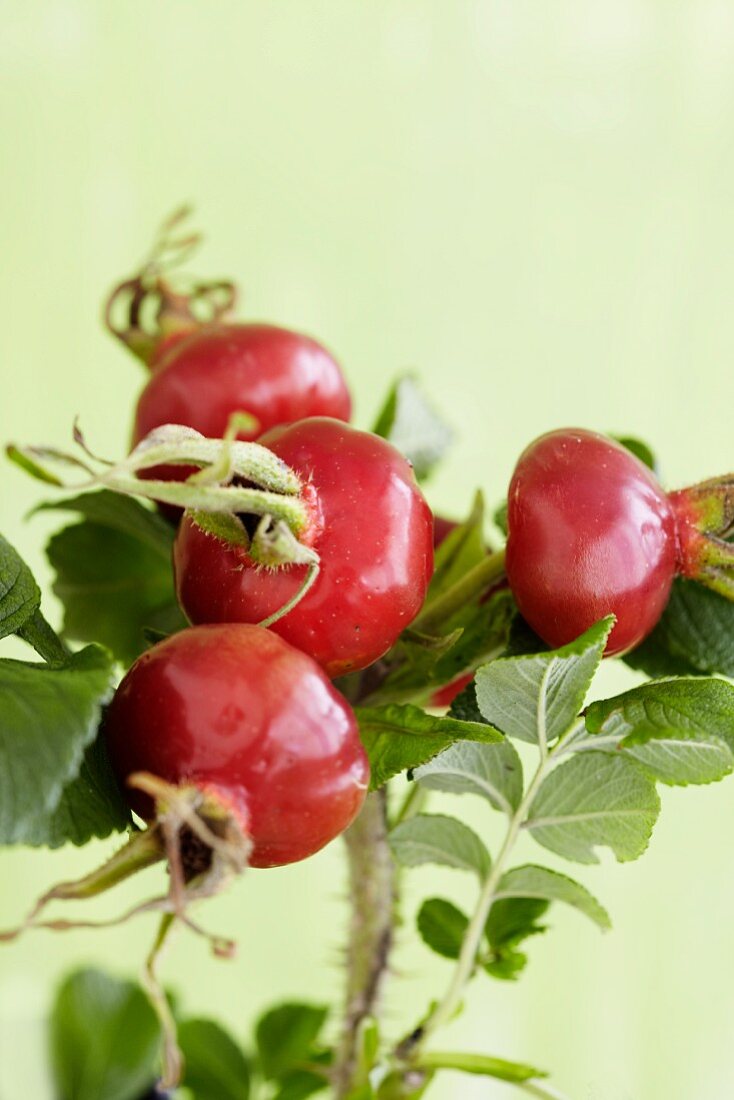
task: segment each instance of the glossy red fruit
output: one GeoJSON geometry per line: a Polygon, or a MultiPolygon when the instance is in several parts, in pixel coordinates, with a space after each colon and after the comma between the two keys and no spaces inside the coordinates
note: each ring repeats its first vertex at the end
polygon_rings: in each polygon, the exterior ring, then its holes
{"type": "Polygon", "coordinates": [[[347,421],[352,411],[349,393],[340,367],[327,350],[310,337],[267,324],[222,324],[205,326],[168,342],[162,354],[153,359],[153,374],[138,400],[133,433],[134,446],[153,429],[169,423],[186,425],[213,439],[223,436],[232,413],[243,410],[256,418],[259,427],[239,438],[252,439],[274,426],[313,416],[327,416],[347,421]]]}
{"type": "Polygon", "coordinates": [[[173,784],[194,783],[220,792],[235,809],[254,846],[249,862],[263,868],[295,862],[316,852],[350,825],[363,803],[369,779],[369,769],[352,709],[311,659],[263,628],[241,624],[194,627],[174,635],[145,652],[130,669],[115,694],[105,719],[105,731],[112,767],[135,812],[148,819],[153,809],[146,796],[125,786],[128,775],[145,770],[173,784]]]}
{"type": "MultiPolygon", "coordinates": [[[[321,569],[318,579],[303,599],[271,628],[292,644],[312,656],[332,677],[366,667],[385,653],[421,608],[433,570],[432,517],[408,463],[389,442],[331,419],[316,418],[272,431],[259,440],[311,483],[317,517],[305,538],[320,555],[321,569]]],[[[307,567],[294,565],[268,571],[254,564],[244,549],[224,544],[184,518],[174,544],[174,564],[179,601],[191,622],[260,622],[283,607],[301,588],[307,567]]]]}
{"type": "Polygon", "coordinates": [[[652,472],[625,448],[604,436],[583,430],[569,429],[550,432],[532,443],[520,457],[511,480],[508,499],[508,534],[506,566],[509,583],[522,615],[547,644],[557,647],[570,641],[611,612],[618,618],[607,645],[607,656],[626,651],[638,644],[655,626],[666,604],[676,569],[675,523],[671,505],[652,472]]]}

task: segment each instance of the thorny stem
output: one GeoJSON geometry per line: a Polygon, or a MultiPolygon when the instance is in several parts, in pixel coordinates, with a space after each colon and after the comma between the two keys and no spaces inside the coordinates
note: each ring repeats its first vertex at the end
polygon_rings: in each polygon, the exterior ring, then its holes
{"type": "Polygon", "coordinates": [[[411,625],[411,629],[429,634],[434,630],[443,626],[448,619],[470,601],[504,578],[505,574],[505,550],[501,549],[485,557],[437,599],[429,603],[425,609],[411,625]]]}
{"type": "Polygon", "coordinates": [[[342,1035],[337,1050],[332,1079],[336,1100],[345,1100],[357,1083],[355,1079],[358,1071],[358,1041],[363,1021],[376,1013],[386,972],[393,940],[393,917],[395,901],[395,868],[387,840],[387,793],[384,788],[369,795],[360,814],[344,835],[349,860],[349,885],[352,907],[347,960],[347,981],[342,1035]]]}
{"type": "MultiPolygon", "coordinates": [[[[345,834],[347,849],[352,910],[347,963],[347,986],[343,1027],[332,1075],[336,1100],[344,1100],[358,1083],[358,1041],[362,1023],[376,1012],[383,980],[387,972],[393,937],[393,920],[397,897],[397,874],[387,840],[386,788],[369,796],[361,814],[345,834]]],[[[504,576],[504,550],[487,557],[425,610],[414,624],[415,628],[430,633],[469,600],[484,592],[504,576]]],[[[400,820],[414,811],[413,795],[409,794],[407,802],[398,812],[400,820]]],[[[366,685],[359,695],[373,703],[366,685]]]]}

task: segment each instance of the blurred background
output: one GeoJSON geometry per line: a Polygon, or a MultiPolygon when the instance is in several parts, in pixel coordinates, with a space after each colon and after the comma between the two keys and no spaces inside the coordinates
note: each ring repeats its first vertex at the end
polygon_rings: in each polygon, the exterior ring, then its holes
{"type": "MultiPolygon", "coordinates": [[[[450,515],[466,511],[476,484],[498,503],[524,443],[546,429],[569,424],[640,435],[654,446],[671,488],[731,468],[734,329],[734,6],[725,0],[415,0],[164,0],[103,4],[90,0],[0,0],[2,264],[0,268],[0,438],[66,445],[77,413],[92,446],[114,456],[124,451],[142,370],[100,327],[100,305],[112,282],[136,269],[161,218],[184,200],[193,201],[207,240],[194,267],[204,276],[231,275],[242,285],[241,315],[307,330],[336,351],[354,388],[358,424],[368,426],[393,375],[412,366],[459,433],[457,445],[429,489],[433,504],[450,515]]],[[[552,1070],[554,1083],[574,1100],[717,1100],[734,1094],[731,1048],[734,1013],[734,782],[713,787],[663,792],[663,812],[647,855],[628,867],[605,860],[578,875],[610,909],[616,929],[606,937],[572,911],[551,911],[552,932],[529,943],[530,967],[517,984],[477,981],[465,1015],[441,1044],[528,1060],[552,1070]]],[[[231,964],[211,961],[203,944],[180,939],[169,954],[164,972],[190,1013],[217,1015],[243,1036],[257,1012],[277,999],[336,996],[345,913],[343,867],[338,843],[305,865],[251,874],[209,908],[209,924],[240,939],[240,957],[231,964]]],[[[96,963],[133,976],[154,932],[147,917],[126,929],[54,937],[41,932],[0,951],[0,1099],[51,1100],[43,1025],[55,981],[74,964],[96,963]]],[[[469,902],[472,884],[431,870],[409,876],[406,919],[389,1000],[389,1027],[398,1036],[449,979],[449,964],[430,954],[409,931],[413,911],[429,891],[469,902]]],[[[90,869],[113,845],[101,843],[81,851],[0,853],[0,926],[16,921],[46,884],[90,869]]],[[[58,521],[22,518],[44,492],[7,464],[0,468],[0,527],[45,581],[43,542],[58,521]]],[[[429,1096],[509,1100],[514,1091],[501,1083],[445,1075],[429,1096]]],[[[152,878],[97,905],[100,916],[160,885],[152,878]]],[[[597,690],[607,695],[634,681],[631,671],[605,666],[597,690]]],[[[493,838],[484,807],[465,799],[455,808],[493,838]]]]}

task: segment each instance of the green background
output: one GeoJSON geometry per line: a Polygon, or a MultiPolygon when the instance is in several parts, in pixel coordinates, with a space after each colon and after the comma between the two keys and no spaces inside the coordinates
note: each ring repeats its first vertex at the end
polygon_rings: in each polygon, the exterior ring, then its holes
{"type": "MultiPolygon", "coordinates": [[[[208,239],[197,264],[202,274],[236,276],[242,287],[241,315],[301,327],[330,344],[344,364],[354,389],[358,422],[368,425],[394,372],[414,366],[461,436],[430,491],[433,503],[451,513],[466,509],[476,484],[499,502],[520,448],[544,429],[569,424],[639,434],[652,442],[671,487],[724,471],[732,466],[732,353],[734,349],[734,6],[723,0],[192,0],[145,2],[6,0],[0,4],[2,262],[0,272],[1,437],[64,445],[77,413],[93,447],[115,456],[123,451],[142,370],[102,332],[98,314],[105,290],[139,261],[160,218],[183,200],[193,200],[208,239]]],[[[574,1100],[715,1100],[734,1094],[731,1048],[734,1011],[734,784],[663,793],[663,814],[645,858],[622,868],[606,858],[579,875],[611,909],[616,931],[603,937],[574,912],[551,912],[552,933],[530,943],[531,968],[517,985],[476,982],[464,1018],[440,1044],[525,1059],[554,1070],[554,1082],[574,1100]]],[[[237,962],[212,962],[203,944],[181,938],[169,954],[165,973],[191,1012],[218,1014],[243,1034],[254,1013],[281,996],[327,998],[338,989],[345,885],[338,842],[311,862],[281,871],[251,873],[208,909],[208,923],[240,940],[237,962]]],[[[50,1097],[41,1024],[54,979],[74,963],[97,962],[132,975],[154,931],[147,917],[128,929],[54,937],[41,932],[0,951],[0,1099],[50,1097]]],[[[14,922],[45,884],[90,868],[111,845],[77,851],[0,855],[0,924],[14,922]]],[[[408,922],[401,932],[387,1026],[396,1036],[448,981],[448,966],[416,943],[408,922]]],[[[45,579],[41,547],[54,521],[21,517],[44,494],[7,464],[0,471],[0,526],[45,579]]],[[[436,1098],[511,1097],[503,1084],[447,1075],[429,1094],[436,1098]]],[[[424,894],[442,889],[469,901],[471,883],[432,871],[411,875],[409,913],[424,894]]],[[[161,885],[151,872],[147,881],[97,905],[100,915],[161,885]]],[[[631,681],[631,672],[606,666],[598,688],[608,693],[631,681]]],[[[483,826],[482,808],[460,802],[458,810],[483,826]]]]}

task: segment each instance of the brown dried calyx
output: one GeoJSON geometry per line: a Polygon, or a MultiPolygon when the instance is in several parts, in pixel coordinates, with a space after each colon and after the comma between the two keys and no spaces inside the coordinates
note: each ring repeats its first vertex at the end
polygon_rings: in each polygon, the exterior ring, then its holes
{"type": "Polygon", "coordinates": [[[236,286],[229,280],[198,281],[177,273],[173,281],[169,273],[184,264],[200,243],[201,235],[197,232],[179,233],[182,224],[191,214],[190,207],[181,207],[163,223],[149,255],[136,275],[124,280],[113,289],[105,305],[104,318],[107,329],[147,365],[153,365],[162,352],[176,339],[203,325],[225,320],[236,302],[236,286]]]}
{"type": "Polygon", "coordinates": [[[137,773],[129,777],[129,784],[146,794],[154,808],[154,817],[147,829],[133,832],[123,847],[99,867],[79,880],[60,883],[43,894],[21,925],[0,933],[0,943],[8,942],[33,929],[41,928],[59,932],[118,926],[139,915],[158,912],[161,916],[159,929],[141,974],[141,981],[162,1027],[162,1086],[172,1088],[179,1084],[184,1063],[177,1042],[175,1021],[156,970],[171,930],[178,924],[207,939],[216,956],[230,959],[237,949],[234,941],[208,931],[189,915],[192,903],[220,894],[247,867],[251,844],[244,815],[215,785],[192,783],[175,786],[147,773],[137,773]],[[117,916],[106,919],[62,918],[46,919],[45,910],[54,901],[82,901],[97,897],[143,870],[164,861],[168,871],[168,888],[165,894],[139,903],[117,916]]]}

